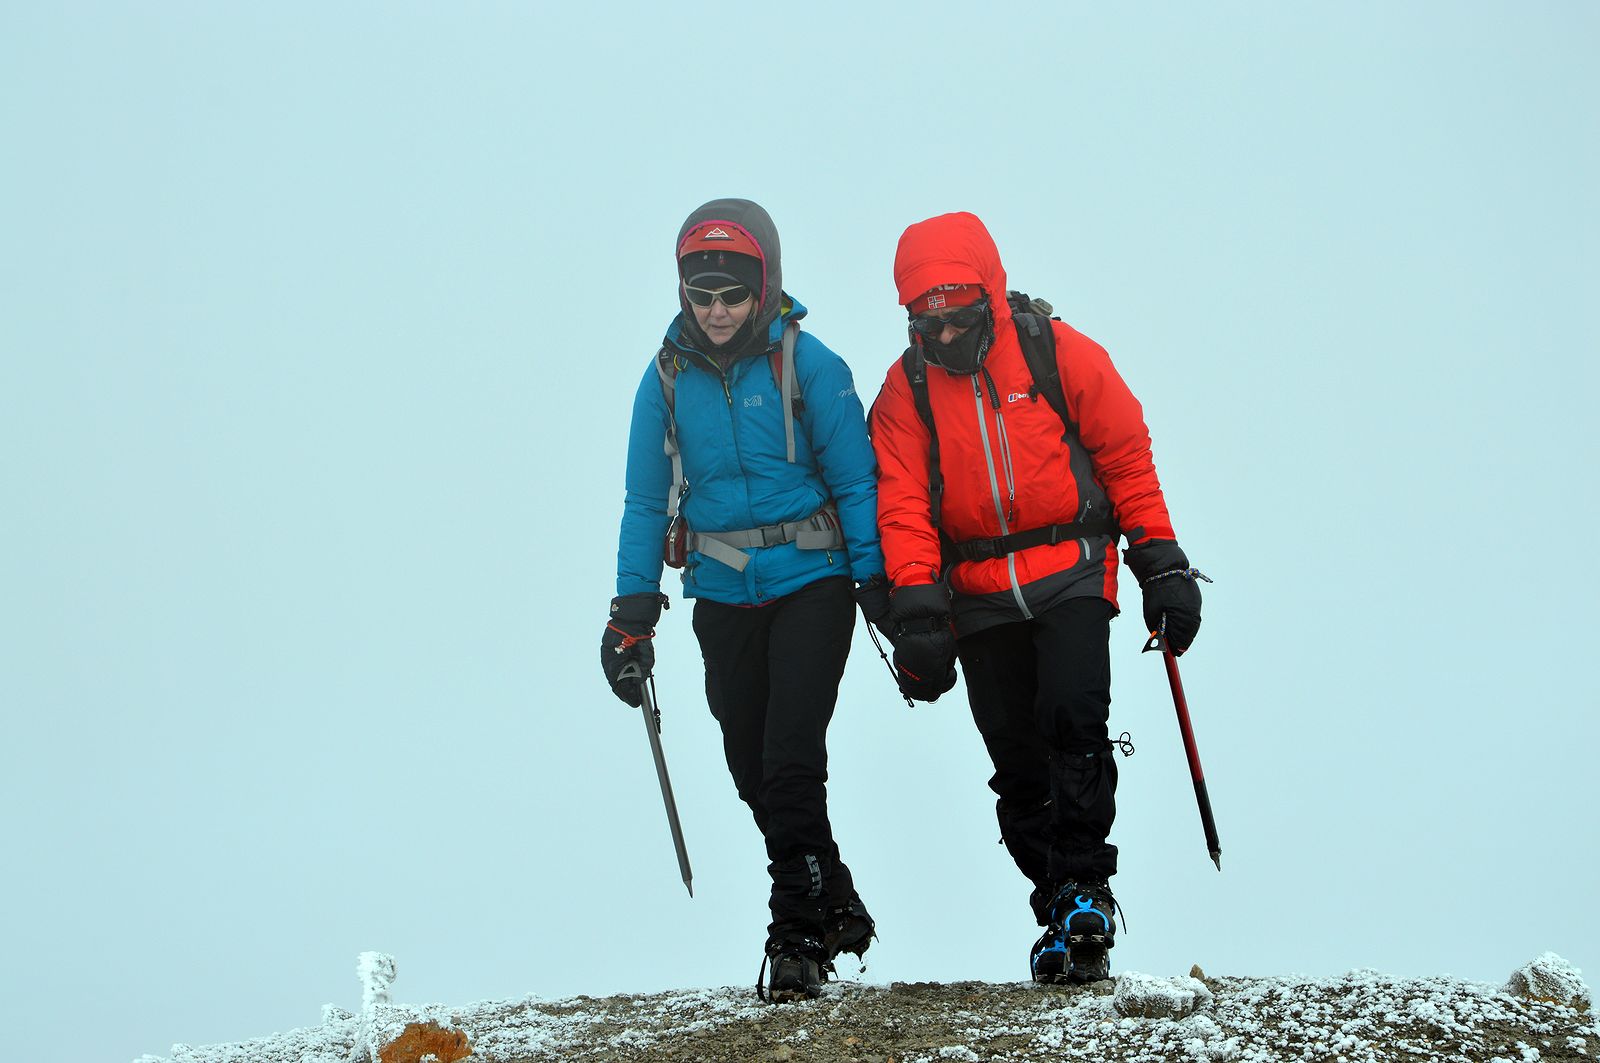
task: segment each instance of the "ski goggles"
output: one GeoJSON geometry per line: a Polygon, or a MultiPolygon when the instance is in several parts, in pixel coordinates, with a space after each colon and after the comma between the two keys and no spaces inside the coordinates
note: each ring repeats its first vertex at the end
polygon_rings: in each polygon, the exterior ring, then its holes
{"type": "Polygon", "coordinates": [[[969,329],[983,322],[990,310],[986,299],[968,306],[956,308],[943,317],[932,314],[915,315],[910,318],[910,328],[925,338],[936,340],[943,334],[943,330],[948,326],[961,330],[969,329]]]}
{"type": "Polygon", "coordinates": [[[738,284],[714,290],[694,287],[684,283],[685,296],[692,305],[703,308],[712,306],[715,301],[720,301],[725,307],[732,309],[741,306],[752,298],[753,290],[748,285],[738,284]]]}

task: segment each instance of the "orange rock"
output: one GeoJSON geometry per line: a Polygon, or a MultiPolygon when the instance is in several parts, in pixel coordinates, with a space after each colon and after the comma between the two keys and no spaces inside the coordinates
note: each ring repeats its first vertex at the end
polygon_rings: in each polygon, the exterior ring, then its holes
{"type": "Polygon", "coordinates": [[[471,1046],[464,1032],[458,1030],[446,1029],[431,1021],[424,1023],[409,1023],[399,1036],[379,1050],[379,1063],[421,1063],[424,1056],[433,1055],[439,1063],[454,1063],[471,1055],[471,1046]]]}

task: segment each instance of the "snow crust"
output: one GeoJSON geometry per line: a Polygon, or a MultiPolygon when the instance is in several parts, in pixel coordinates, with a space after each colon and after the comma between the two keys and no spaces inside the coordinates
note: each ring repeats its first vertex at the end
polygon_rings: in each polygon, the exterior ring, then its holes
{"type": "Polygon", "coordinates": [[[1590,996],[1578,970],[1550,953],[1516,973],[1541,993],[1536,1001],[1506,988],[1448,978],[1399,979],[1360,969],[1334,979],[1160,977],[1134,972],[1120,974],[1114,991],[1050,991],[1025,983],[995,986],[962,982],[959,996],[912,998],[909,988],[830,983],[817,1001],[775,1007],[758,1003],[748,987],[681,991],[649,996],[482,1002],[462,1007],[397,1005],[374,1000],[360,1017],[329,1007],[322,1025],[251,1042],[197,1048],[177,1044],[165,1060],[146,1055],[135,1063],[350,1063],[397,1036],[408,1023],[430,1021],[466,1032],[478,1063],[591,1058],[618,1049],[663,1052],[694,1033],[761,1034],[785,1041],[783,1053],[803,1058],[808,1040],[864,1030],[867,1020],[892,1028],[903,1014],[910,1032],[937,1019],[943,1040],[900,1057],[907,1063],[1008,1059],[1169,1061],[1180,1060],[1268,1063],[1290,1060],[1372,1063],[1397,1058],[1487,1060],[1492,1053],[1483,1031],[1499,1022],[1536,1035],[1539,1043],[1518,1043],[1515,1055],[1506,1057],[1504,1040],[1495,1046],[1506,1063],[1530,1063],[1547,1053],[1587,1055],[1600,1045],[1600,1025],[1586,1008],[1590,996]],[[362,1045],[363,1024],[370,1024],[371,1041],[362,1045]]]}

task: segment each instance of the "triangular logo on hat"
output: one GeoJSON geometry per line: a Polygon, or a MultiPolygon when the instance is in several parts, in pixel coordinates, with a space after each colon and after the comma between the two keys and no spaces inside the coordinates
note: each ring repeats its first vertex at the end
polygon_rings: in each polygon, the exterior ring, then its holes
{"type": "Polygon", "coordinates": [[[702,234],[701,239],[708,240],[723,240],[732,241],[734,238],[726,232],[720,226],[707,231],[702,234]]]}

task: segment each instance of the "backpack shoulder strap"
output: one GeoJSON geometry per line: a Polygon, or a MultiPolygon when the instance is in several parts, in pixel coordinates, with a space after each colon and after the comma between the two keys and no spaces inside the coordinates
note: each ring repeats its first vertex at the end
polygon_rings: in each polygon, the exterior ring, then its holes
{"type": "Polygon", "coordinates": [[[804,412],[804,403],[798,378],[795,368],[795,350],[800,329],[797,321],[789,321],[785,327],[780,348],[769,353],[769,365],[780,395],[787,395],[788,401],[784,403],[784,422],[787,463],[794,464],[796,460],[794,426],[796,418],[804,412]]]}
{"type": "Polygon", "coordinates": [[[655,363],[666,406],[667,424],[663,447],[672,464],[672,480],[667,499],[667,513],[670,520],[676,518],[684,489],[684,481],[681,456],[676,435],[675,408],[675,384],[679,368],[676,355],[664,344],[656,354],[655,363]]]}
{"type": "Polygon", "coordinates": [[[1077,435],[1077,430],[1068,410],[1055,353],[1055,339],[1050,317],[1030,312],[1013,314],[1021,348],[1032,378],[1034,393],[1043,396],[1062,421],[1064,428],[1062,439],[1065,443],[1077,435]]]}
{"type": "Polygon", "coordinates": [[[676,377],[679,370],[674,353],[664,344],[657,352],[654,363],[656,368],[670,419],[674,412],[675,389],[676,377]]]}
{"type": "Polygon", "coordinates": [[[906,349],[901,358],[901,366],[906,375],[915,407],[929,434],[929,495],[931,520],[935,529],[940,528],[943,485],[938,437],[929,399],[926,363],[921,350],[914,345],[906,349]]]}

